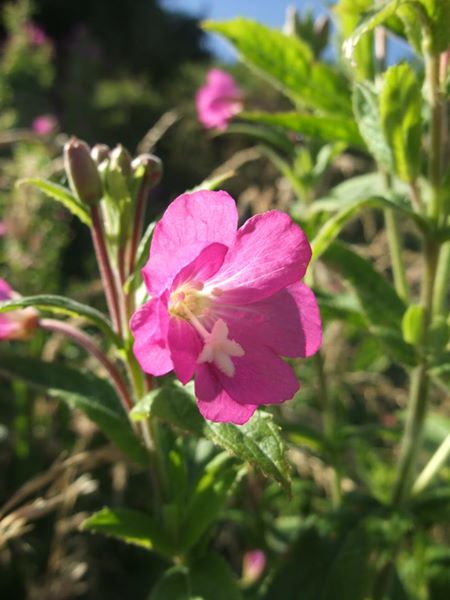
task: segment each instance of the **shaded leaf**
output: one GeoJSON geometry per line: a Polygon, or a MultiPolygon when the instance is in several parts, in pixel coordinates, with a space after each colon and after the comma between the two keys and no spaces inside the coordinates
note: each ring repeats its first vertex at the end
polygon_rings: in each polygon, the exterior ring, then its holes
{"type": "Polygon", "coordinates": [[[114,389],[107,381],[94,376],[65,366],[61,364],[45,362],[39,359],[22,356],[14,352],[1,349],[0,355],[0,372],[10,378],[23,380],[30,385],[44,390],[50,396],[62,400],[72,407],[80,410],[100,428],[107,437],[111,439],[127,456],[141,464],[147,464],[147,453],[134,433],[127,416],[114,389]]]}
{"type": "Polygon", "coordinates": [[[323,259],[329,267],[338,271],[354,290],[360,302],[362,311],[367,319],[370,330],[378,337],[383,345],[394,359],[409,365],[415,364],[415,356],[414,349],[403,340],[401,326],[402,318],[406,307],[393,288],[384,277],[375,270],[371,263],[357,254],[345,244],[335,241],[329,247],[324,254],[323,259]]]}
{"type": "Polygon", "coordinates": [[[26,178],[18,181],[16,185],[30,185],[40,190],[48,196],[64,205],[68,210],[88,226],[92,226],[91,218],[87,207],[83,204],[68,190],[63,186],[47,180],[39,178],[26,178]]]}
{"type": "Polygon", "coordinates": [[[95,513],[82,522],[81,529],[83,530],[102,534],[108,536],[117,538],[127,543],[139,546],[149,550],[154,550],[163,556],[170,559],[173,553],[170,542],[162,528],[160,522],[141,512],[134,510],[123,508],[118,508],[112,509],[105,507],[100,511],[95,513]]]}

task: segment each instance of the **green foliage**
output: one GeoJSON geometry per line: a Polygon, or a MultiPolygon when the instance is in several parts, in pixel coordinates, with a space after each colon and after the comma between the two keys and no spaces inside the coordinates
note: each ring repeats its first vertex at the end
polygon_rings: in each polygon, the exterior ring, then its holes
{"type": "Polygon", "coordinates": [[[373,267],[368,261],[361,257],[344,244],[339,242],[334,242],[323,255],[323,259],[329,267],[337,271],[353,288],[361,304],[361,308],[367,319],[371,332],[378,337],[385,348],[395,360],[411,365],[415,363],[414,349],[403,340],[401,328],[401,323],[405,310],[405,306],[389,283],[373,267]]]}
{"type": "Polygon", "coordinates": [[[205,421],[198,412],[192,396],[186,388],[171,385],[161,387],[148,395],[137,404],[131,412],[131,418],[137,420],[145,419],[149,416],[153,416],[169,423],[182,430],[199,436],[202,435],[240,459],[255,466],[282,485],[286,491],[290,491],[290,470],[285,455],[285,447],[278,428],[270,414],[258,411],[250,421],[244,425],[238,426],[226,423],[215,423],[205,421]]]}
{"type": "Polygon", "coordinates": [[[122,508],[111,509],[106,507],[88,518],[81,524],[81,529],[87,531],[117,538],[124,542],[142,547],[148,550],[154,550],[169,559],[172,555],[173,549],[170,542],[165,533],[161,528],[161,524],[147,515],[138,511],[122,508]]]}
{"type": "Polygon", "coordinates": [[[206,30],[221,34],[234,44],[245,62],[289,97],[294,103],[331,113],[350,115],[350,96],[344,77],[324,63],[315,63],[309,46],[298,38],[286,36],[282,33],[250,20],[239,17],[227,22],[207,22],[203,25],[206,30]]]}
{"type": "Polygon", "coordinates": [[[62,400],[70,406],[79,409],[90,419],[128,456],[133,460],[141,464],[147,464],[147,455],[134,433],[126,414],[114,390],[108,382],[91,375],[65,366],[61,364],[47,363],[39,359],[30,358],[2,349],[0,359],[0,372],[10,378],[23,380],[31,386],[45,391],[49,396],[62,400]]]}
{"type": "Polygon", "coordinates": [[[413,69],[406,63],[389,68],[385,75],[379,102],[381,123],[385,138],[391,148],[395,170],[399,177],[408,182],[415,181],[420,171],[422,122],[421,121],[422,103],[420,87],[413,69]]]}
{"type": "Polygon", "coordinates": [[[17,185],[29,185],[33,186],[44,193],[48,196],[64,205],[69,211],[80,219],[85,225],[90,226],[91,224],[91,219],[89,213],[88,208],[83,204],[66,188],[60,185],[50,181],[38,178],[28,178],[17,181],[17,185]]]}
{"type": "Polygon", "coordinates": [[[341,117],[337,117],[294,112],[284,113],[272,113],[246,112],[241,114],[241,118],[254,122],[276,126],[308,137],[316,138],[326,141],[340,141],[358,147],[363,145],[357,126],[352,120],[341,117]]]}

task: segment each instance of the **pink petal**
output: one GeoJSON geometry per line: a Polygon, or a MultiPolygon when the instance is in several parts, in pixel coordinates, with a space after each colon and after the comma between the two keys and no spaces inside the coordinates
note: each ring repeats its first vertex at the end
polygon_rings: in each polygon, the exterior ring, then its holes
{"type": "Polygon", "coordinates": [[[214,243],[207,246],[199,253],[197,257],[184,267],[181,270],[175,278],[172,285],[172,290],[186,282],[192,281],[203,282],[211,277],[219,270],[223,263],[225,256],[228,251],[228,247],[223,244],[218,243],[214,243]]]}
{"type": "Polygon", "coordinates": [[[230,325],[230,338],[238,341],[245,351],[245,356],[232,358],[236,368],[234,375],[230,378],[215,368],[216,375],[226,392],[236,401],[242,404],[262,405],[269,404],[278,404],[293,398],[300,386],[293,369],[268,347],[256,344],[252,338],[247,338],[241,330],[240,335],[230,325]]]}
{"type": "Polygon", "coordinates": [[[222,267],[209,284],[225,291],[221,300],[228,303],[245,304],[261,300],[298,281],[303,277],[311,256],[311,248],[303,231],[292,220],[287,214],[274,210],[252,217],[238,231],[235,245],[229,250],[222,267]]]}
{"type": "Polygon", "coordinates": [[[179,271],[196,257],[208,245],[215,242],[230,246],[235,242],[238,216],[234,200],[225,192],[198,191],[193,193],[181,195],[170,204],[156,228],[153,237],[151,246],[150,257],[142,272],[148,289],[154,295],[158,295],[168,287],[179,271]]]}
{"type": "Polygon", "coordinates": [[[167,338],[169,319],[167,308],[167,299],[155,298],[147,302],[135,312],[130,321],[130,327],[135,339],[133,350],[136,357],[140,365],[144,371],[156,376],[164,375],[173,369],[173,366],[169,349],[167,345],[167,338]]]}
{"type": "Polygon", "coordinates": [[[5,301],[11,299],[13,296],[13,291],[9,284],[3,279],[0,278],[0,301],[5,301]]]}
{"type": "Polygon", "coordinates": [[[196,362],[202,348],[202,342],[199,335],[189,323],[181,318],[174,317],[169,320],[168,337],[168,343],[175,372],[180,381],[185,384],[191,379],[197,366],[196,362]]]}
{"type": "Polygon", "coordinates": [[[260,301],[243,306],[222,306],[220,296],[215,305],[214,314],[229,323],[234,323],[233,328],[238,331],[245,331],[245,335],[254,338],[255,342],[268,346],[274,350],[277,354],[288,357],[303,357],[310,356],[316,352],[320,346],[322,337],[321,321],[317,303],[313,293],[307,286],[299,282],[260,301]]]}
{"type": "Polygon", "coordinates": [[[255,411],[258,405],[244,404],[237,402],[224,390],[213,369],[210,365],[202,364],[198,365],[195,377],[195,393],[198,403],[198,407],[202,416],[211,421],[218,422],[228,422],[241,425],[248,421],[255,411]]]}

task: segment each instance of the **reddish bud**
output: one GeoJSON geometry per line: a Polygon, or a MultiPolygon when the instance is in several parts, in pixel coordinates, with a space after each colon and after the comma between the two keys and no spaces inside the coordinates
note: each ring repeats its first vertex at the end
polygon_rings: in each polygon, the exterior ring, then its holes
{"type": "Polygon", "coordinates": [[[90,149],[88,145],[84,142],[75,138],[71,138],[64,146],[64,164],[66,173],[68,177],[70,186],[72,190],[81,201],[90,205],[95,204],[100,201],[103,195],[102,185],[96,164],[91,156],[90,149]]]}
{"type": "Polygon", "coordinates": [[[141,154],[134,159],[131,165],[136,179],[143,178],[151,185],[154,186],[158,184],[162,176],[163,168],[161,160],[153,154],[141,154]]]}

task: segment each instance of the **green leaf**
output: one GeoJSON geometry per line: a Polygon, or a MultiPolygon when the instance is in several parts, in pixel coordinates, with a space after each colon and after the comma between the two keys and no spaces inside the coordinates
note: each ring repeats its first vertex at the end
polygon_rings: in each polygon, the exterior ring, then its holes
{"type": "Polygon", "coordinates": [[[85,520],[81,525],[82,530],[101,534],[119,539],[127,543],[139,546],[149,550],[154,550],[166,558],[171,559],[173,552],[168,537],[161,527],[160,522],[141,512],[124,508],[111,509],[106,507],[100,511],[95,513],[85,520]]]}
{"type": "Polygon", "coordinates": [[[223,423],[206,422],[198,411],[192,394],[185,388],[174,385],[167,385],[153,391],[139,402],[131,411],[131,418],[138,420],[146,418],[151,414],[183,430],[198,436],[202,435],[240,459],[259,468],[268,476],[273,478],[284,487],[286,491],[290,491],[290,484],[289,465],[285,457],[285,446],[279,432],[279,428],[274,424],[271,414],[258,410],[249,422],[241,426],[223,423]]]}
{"type": "Polygon", "coordinates": [[[288,136],[283,132],[275,130],[272,128],[244,123],[231,123],[224,132],[220,132],[218,135],[236,134],[247,135],[255,139],[256,140],[277,148],[288,155],[292,154],[294,146],[293,142],[289,140],[288,136]]]}
{"type": "Polygon", "coordinates": [[[68,190],[64,187],[53,182],[39,178],[25,178],[18,181],[16,185],[18,186],[25,185],[30,185],[40,190],[48,196],[64,205],[69,211],[77,217],[85,224],[90,227],[92,224],[91,218],[87,207],[83,204],[68,190]]]}
{"type": "Polygon", "coordinates": [[[450,44],[450,29],[449,25],[450,21],[450,4],[449,0],[417,0],[420,4],[424,6],[430,23],[432,43],[432,51],[435,53],[445,52],[448,48],[450,44]]]}
{"type": "Polygon", "coordinates": [[[294,112],[281,113],[245,112],[240,114],[240,118],[259,123],[280,127],[299,134],[327,141],[341,141],[356,146],[364,146],[358,129],[353,120],[337,117],[310,114],[294,112]]]}
{"type": "Polygon", "coordinates": [[[403,316],[402,321],[402,327],[403,337],[406,342],[416,346],[421,342],[423,333],[423,325],[425,313],[425,308],[421,305],[413,304],[408,307],[403,316]]]}
{"type": "Polygon", "coordinates": [[[194,598],[190,592],[189,573],[187,567],[177,566],[168,569],[155,586],[148,600],[200,600],[194,598]]]}
{"type": "Polygon", "coordinates": [[[344,42],[343,47],[344,53],[347,58],[351,60],[356,47],[364,35],[374,30],[379,25],[383,23],[394,14],[398,7],[404,0],[390,0],[377,4],[376,6],[366,13],[363,19],[350,37],[344,42]]]}
{"type": "Polygon", "coordinates": [[[335,241],[329,246],[322,258],[329,267],[339,272],[342,277],[350,284],[359,300],[362,311],[367,319],[369,328],[374,335],[378,337],[390,355],[396,360],[409,365],[415,365],[415,354],[413,348],[403,340],[401,323],[406,307],[393,288],[382,275],[375,270],[372,264],[357,254],[343,243],[335,241]]]}
{"type": "Polygon", "coordinates": [[[134,433],[129,420],[114,389],[107,381],[94,376],[65,366],[61,364],[45,362],[39,359],[22,356],[12,351],[0,350],[0,372],[9,378],[23,380],[32,386],[45,390],[48,395],[66,402],[70,407],[79,409],[101,429],[105,435],[109,438],[129,457],[140,464],[148,464],[147,453],[134,433]]]}
{"type": "Polygon", "coordinates": [[[110,339],[118,344],[118,339],[112,328],[110,321],[99,311],[89,306],[65,297],[53,295],[35,295],[37,296],[22,297],[0,303],[0,313],[7,312],[21,308],[32,307],[59,315],[84,318],[97,327],[110,339]]]}
{"type": "Polygon", "coordinates": [[[345,225],[353,218],[359,215],[361,211],[368,208],[391,209],[399,211],[413,219],[421,226],[427,226],[417,214],[405,203],[396,198],[392,199],[381,197],[371,197],[363,199],[342,203],[340,211],[327,220],[318,232],[311,244],[313,252],[313,260],[317,260],[337,237],[345,225]]]}
{"type": "Polygon", "coordinates": [[[192,193],[203,190],[216,190],[226,181],[235,176],[235,171],[228,171],[215,177],[212,177],[203,181],[202,183],[188,191],[187,193],[192,193]]]}
{"type": "Polygon", "coordinates": [[[422,128],[421,118],[422,104],[421,91],[416,75],[409,64],[400,64],[389,68],[384,76],[383,85],[380,96],[380,118],[385,137],[391,148],[395,170],[399,177],[405,181],[410,182],[415,181],[420,171],[421,138],[422,128]]]}
{"type": "Polygon", "coordinates": [[[242,596],[232,572],[228,565],[220,555],[210,551],[207,556],[189,563],[188,567],[175,566],[165,572],[152,591],[149,600],[242,600],[242,596]]]}
{"type": "Polygon", "coordinates": [[[378,104],[378,97],[372,85],[367,82],[355,84],[353,96],[353,108],[355,117],[359,127],[360,132],[369,150],[376,161],[390,172],[392,171],[393,163],[392,153],[387,143],[382,129],[378,104]]]}
{"type": "Polygon", "coordinates": [[[220,455],[208,464],[203,475],[198,482],[192,494],[191,499],[184,513],[183,522],[180,528],[180,551],[185,552],[192,547],[215,521],[235,489],[239,476],[239,472],[228,464],[224,462],[223,457],[220,455]]]}
{"type": "Polygon", "coordinates": [[[236,47],[242,58],[250,67],[289,97],[293,102],[327,112],[345,114],[351,114],[350,97],[346,81],[337,71],[325,64],[315,63],[309,46],[298,38],[284,35],[281,31],[272,29],[254,21],[239,17],[226,22],[207,22],[203,25],[206,30],[223,35],[236,47]]]}

